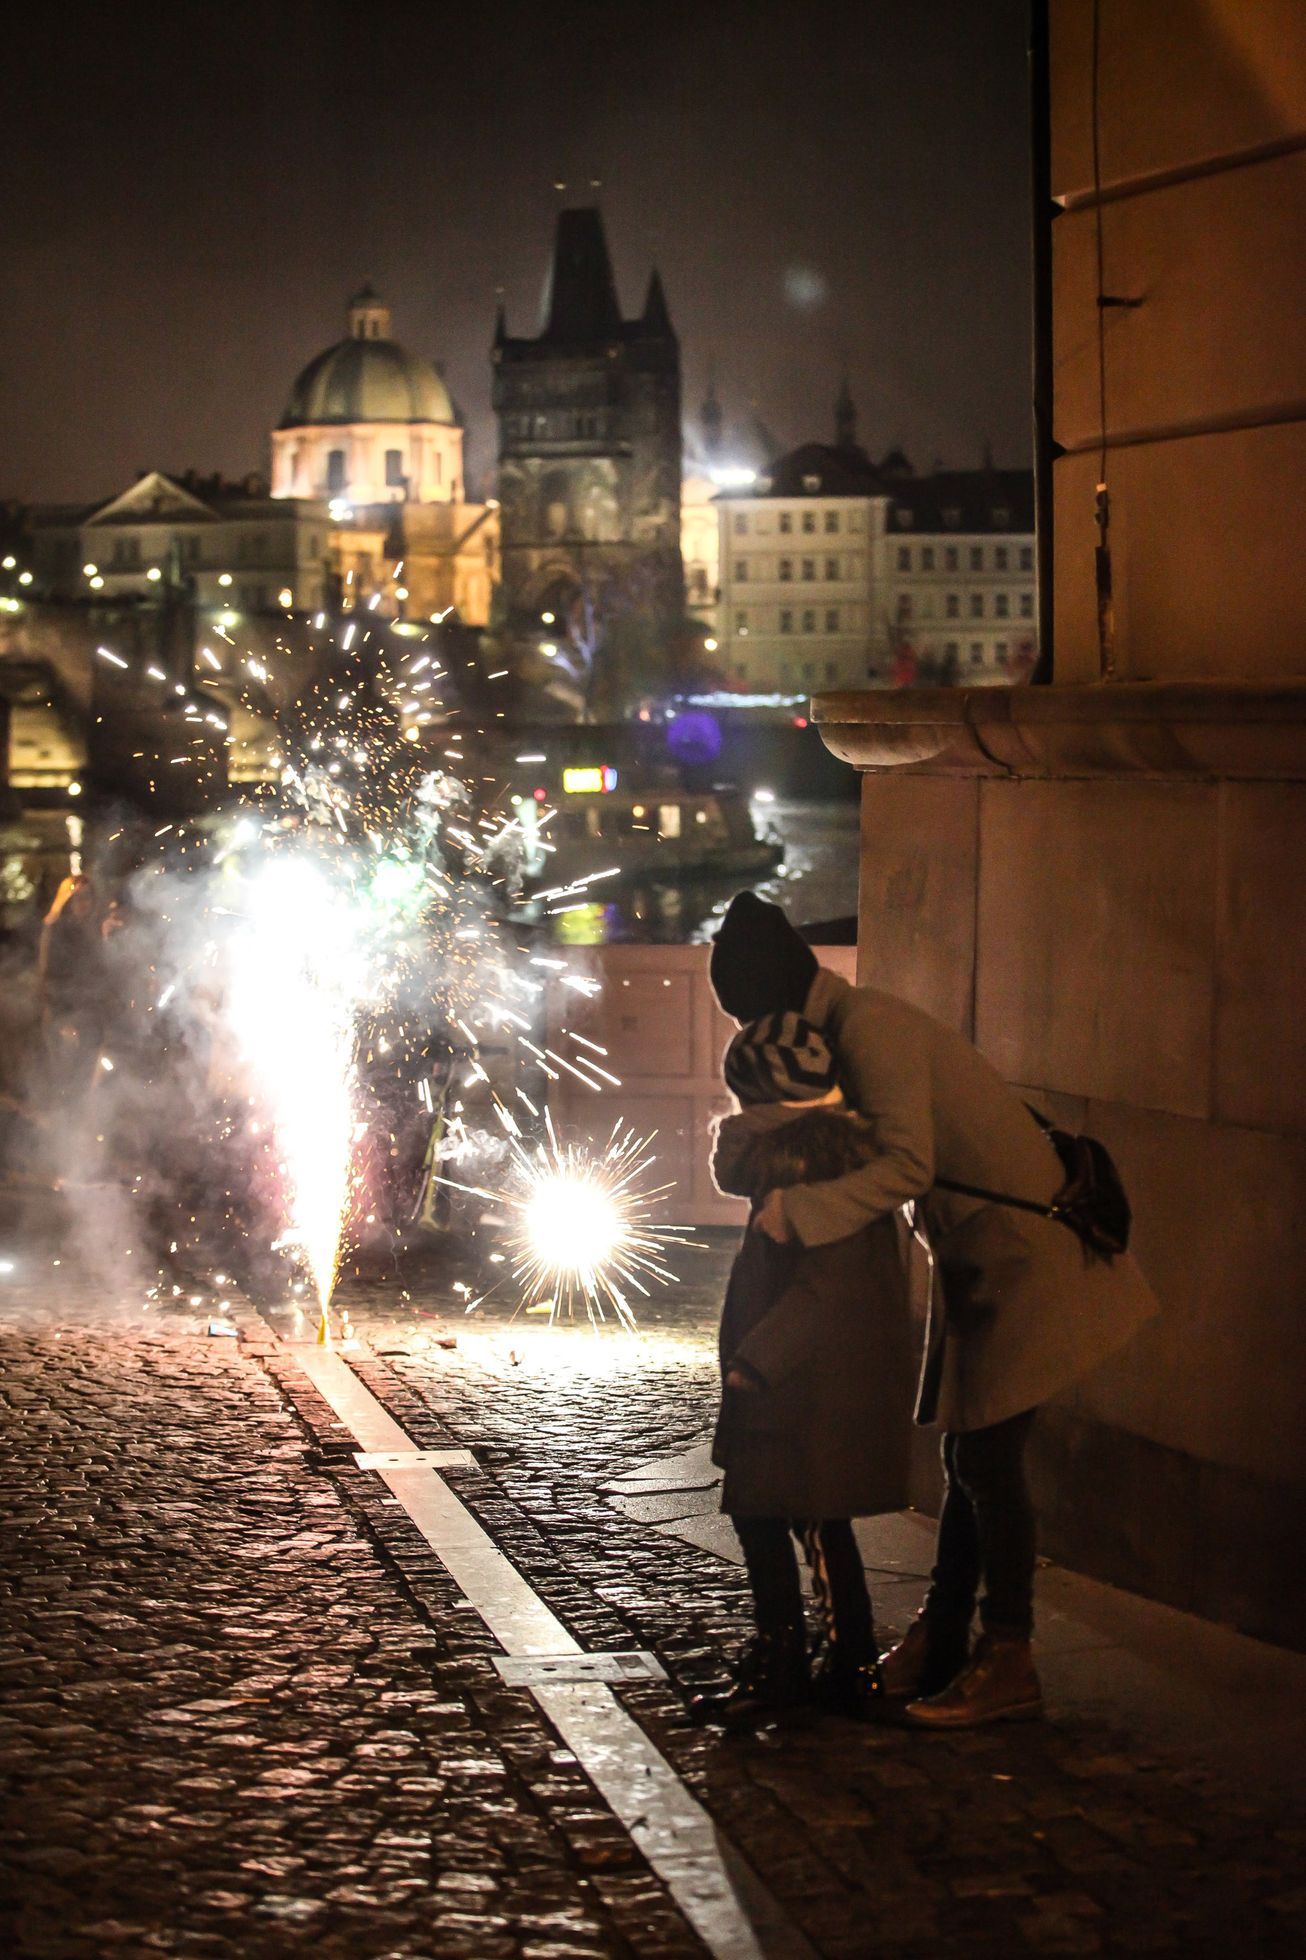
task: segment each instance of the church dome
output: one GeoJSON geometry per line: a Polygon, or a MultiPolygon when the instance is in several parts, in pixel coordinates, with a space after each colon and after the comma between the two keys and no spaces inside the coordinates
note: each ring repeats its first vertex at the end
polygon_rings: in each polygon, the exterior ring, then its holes
{"type": "Polygon", "coordinates": [[[295,380],[279,429],[329,424],[433,422],[454,425],[457,419],[449,393],[433,366],[389,338],[390,313],[369,287],[362,290],[349,304],[349,336],[322,352],[304,368],[295,380]]]}

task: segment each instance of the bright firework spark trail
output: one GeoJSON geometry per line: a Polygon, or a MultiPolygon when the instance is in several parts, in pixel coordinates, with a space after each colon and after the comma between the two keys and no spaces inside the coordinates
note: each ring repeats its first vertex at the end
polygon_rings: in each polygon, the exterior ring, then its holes
{"type": "MultiPolygon", "coordinates": [[[[508,793],[509,783],[479,776],[459,733],[443,751],[424,746],[423,729],[459,713],[430,691],[446,678],[431,652],[391,643],[370,599],[370,618],[348,602],[334,634],[317,615],[319,679],[281,688],[267,656],[237,658],[233,677],[243,708],[277,730],[270,744],[273,772],[244,807],[182,843],[183,825],[162,825],[152,908],[171,932],[168,985],[159,987],[151,1012],[199,1004],[220,1045],[227,1079],[220,1131],[270,1167],[263,1196],[271,1247],[288,1255],[317,1301],[324,1331],[341,1258],[369,1201],[366,1177],[396,1153],[394,1094],[414,1097],[431,1121],[430,1178],[488,1201],[506,1234],[522,1307],[562,1319],[581,1303],[589,1319],[633,1324],[630,1295],[673,1277],[663,1260],[677,1233],[652,1222],[667,1187],[655,1187],[649,1141],[615,1128],[601,1149],[558,1140],[540,1086],[569,1076],[598,1096],[621,1086],[598,1042],[564,1029],[550,1046],[540,1024],[546,985],[590,996],[597,981],[517,942],[527,827],[534,852],[550,849],[541,835],[555,813],[508,793]],[[518,1056],[511,1085],[492,1081],[493,1055],[518,1056]],[[378,1077],[389,1079],[388,1101],[374,1093],[378,1077]]],[[[103,647],[102,660],[124,686],[164,680],[162,672],[103,647]]],[[[209,722],[230,748],[229,721],[208,709],[193,689],[177,688],[187,723],[209,722]]],[[[580,891],[611,873],[597,873],[536,899],[580,891]]],[[[223,662],[207,647],[204,660],[216,686],[223,662]]],[[[206,745],[196,736],[189,759],[202,768],[206,745]]]]}

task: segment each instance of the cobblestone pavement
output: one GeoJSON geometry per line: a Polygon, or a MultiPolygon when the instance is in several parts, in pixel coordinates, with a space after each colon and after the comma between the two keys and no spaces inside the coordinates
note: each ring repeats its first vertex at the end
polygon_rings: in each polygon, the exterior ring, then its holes
{"type": "MultiPolygon", "coordinates": [[[[488,1660],[494,1644],[399,1506],[351,1458],[351,1440],[303,1378],[291,1347],[204,1337],[202,1320],[91,1311],[65,1286],[56,1302],[29,1301],[2,1324],[6,1512],[0,1754],[11,1794],[4,1846],[7,1950],[45,1956],[127,1953],[546,1956],[701,1954],[697,1938],[526,1694],[505,1689],[488,1660]]],[[[738,1568],[615,1510],[603,1485],[702,1436],[715,1392],[708,1315],[716,1267],[698,1290],[653,1304],[639,1343],[457,1317],[412,1279],[354,1289],[358,1372],[418,1446],[471,1445],[478,1467],[446,1473],[456,1491],[584,1647],[655,1649],[674,1680],[622,1688],[622,1698],[823,1956],[1136,1952],[1224,1955],[1298,1953],[1306,1942],[1306,1832],[1287,1792],[1251,1784],[1198,1751],[1145,1751],[1097,1720],[932,1738],[829,1721],[733,1741],[688,1724],[679,1689],[715,1678],[748,1617],[738,1568]]]]}

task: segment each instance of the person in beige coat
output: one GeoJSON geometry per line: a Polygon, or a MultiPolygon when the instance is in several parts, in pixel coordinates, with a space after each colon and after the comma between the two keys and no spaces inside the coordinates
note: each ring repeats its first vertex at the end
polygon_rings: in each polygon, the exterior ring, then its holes
{"type": "Polygon", "coordinates": [[[1028,1107],[969,1042],[913,1005],[878,990],[853,987],[819,964],[779,909],[746,892],[733,900],[714,942],[710,974],[723,1011],[742,1022],[790,1008],[820,1030],[834,1051],[847,1101],[872,1125],[878,1150],[870,1162],[840,1178],[768,1194],[752,1223],[775,1241],[813,1247],[839,1240],[910,1202],[916,1205],[933,1250],[935,1273],[916,1420],[941,1425],[945,1487],[931,1587],[918,1619],[880,1664],[885,1691],[906,1698],[910,1719],[923,1726],[954,1727],[1039,1714],[1042,1697],[1031,1653],[1034,1523],[1022,1461],[1037,1406],[1118,1350],[1158,1308],[1133,1257],[1097,1258],[1065,1223],[939,1188],[941,1178],[1049,1204],[1065,1180],[1061,1161],[1028,1107]],[[981,1639],[970,1654],[970,1627],[980,1586],[981,1639]]]}

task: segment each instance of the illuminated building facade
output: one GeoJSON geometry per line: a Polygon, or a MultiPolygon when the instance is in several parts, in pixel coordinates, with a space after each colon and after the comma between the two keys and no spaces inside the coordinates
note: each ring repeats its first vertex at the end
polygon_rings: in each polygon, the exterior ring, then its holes
{"type": "Polygon", "coordinates": [[[391,309],[367,286],[349,301],[347,336],[317,355],[298,375],[279,425],[272,435],[272,495],[343,502],[355,507],[395,503],[460,503],[463,493],[463,433],[447,388],[434,366],[391,339],[391,309]]]}
{"type": "Polygon", "coordinates": [[[749,487],[718,494],[721,663],[732,684],[751,691],[799,694],[818,688],[846,689],[918,678],[944,683],[999,684],[1024,676],[1033,661],[1035,588],[1032,479],[1029,471],[940,471],[918,477],[901,451],[892,452],[876,465],[856,442],[853,406],[845,388],[836,407],[836,443],[805,445],[781,457],[749,487]]]}
{"type": "Polygon", "coordinates": [[[391,339],[391,309],[368,287],[350,301],[347,336],[312,359],[295,380],[285,412],[272,436],[272,498],[292,500],[307,496],[324,506],[330,522],[332,570],[337,590],[356,600],[379,594],[386,612],[423,620],[452,611],[467,625],[487,625],[499,576],[498,505],[467,502],[463,468],[463,430],[456,408],[436,368],[391,339]]]}

